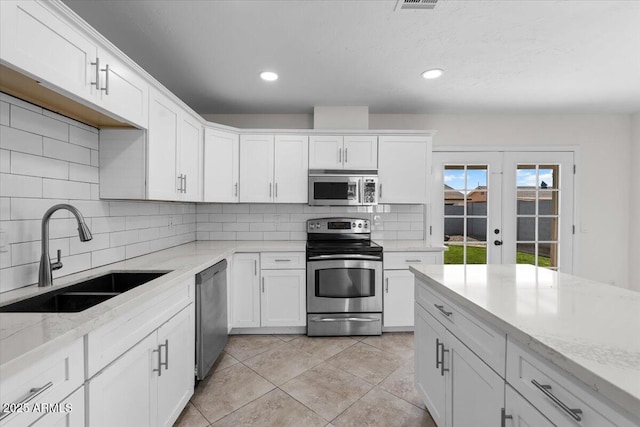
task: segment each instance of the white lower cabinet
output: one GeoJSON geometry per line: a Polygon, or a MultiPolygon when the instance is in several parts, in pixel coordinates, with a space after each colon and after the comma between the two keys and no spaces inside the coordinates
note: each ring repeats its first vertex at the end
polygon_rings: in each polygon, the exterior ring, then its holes
{"type": "Polygon", "coordinates": [[[306,326],[306,273],[304,252],[271,252],[262,254],[252,253],[245,253],[235,254],[233,258],[232,281],[232,327],[236,328],[281,327],[306,326]]]}
{"type": "Polygon", "coordinates": [[[553,427],[554,425],[548,420],[534,407],[514,390],[508,383],[505,387],[505,409],[502,415],[504,420],[502,425],[506,427],[553,427]]]}
{"type": "Polygon", "coordinates": [[[194,306],[191,304],[185,308],[88,381],[88,414],[89,426],[129,426],[136,427],[147,426],[172,425],[175,421],[193,393],[194,383],[195,333],[194,306]]]}
{"type": "Polygon", "coordinates": [[[85,391],[84,386],[77,390],[58,404],[53,411],[48,413],[40,418],[34,423],[29,426],[31,427],[85,427],[85,404],[84,399],[85,391]]]}

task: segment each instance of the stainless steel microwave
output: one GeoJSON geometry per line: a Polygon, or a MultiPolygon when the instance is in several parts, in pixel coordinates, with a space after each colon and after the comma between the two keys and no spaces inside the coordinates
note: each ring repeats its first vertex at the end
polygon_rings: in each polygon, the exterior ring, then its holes
{"type": "Polygon", "coordinates": [[[310,170],[308,184],[309,205],[316,206],[341,206],[345,205],[356,206],[362,206],[377,205],[378,201],[377,188],[378,179],[376,170],[351,171],[345,170],[310,170]]]}

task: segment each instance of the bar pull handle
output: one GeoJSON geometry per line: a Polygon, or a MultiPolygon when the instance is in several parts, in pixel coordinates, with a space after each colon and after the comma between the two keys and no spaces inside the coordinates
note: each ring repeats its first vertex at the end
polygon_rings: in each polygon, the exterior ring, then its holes
{"type": "Polygon", "coordinates": [[[254,275],[257,276],[257,260],[254,260],[254,275]]]}
{"type": "Polygon", "coordinates": [[[379,199],[383,198],[382,197],[382,185],[380,182],[379,187],[379,199]]]}
{"type": "MultiPolygon", "coordinates": [[[[168,363],[169,345],[168,339],[166,339],[165,342],[164,346],[165,348],[165,360],[163,364],[164,364],[165,370],[168,370],[169,368],[168,363]]],[[[159,345],[162,346],[164,345],[159,345]]]]}
{"type": "Polygon", "coordinates": [[[278,184],[276,181],[275,186],[275,196],[277,199],[278,195],[278,184]]]}
{"type": "Polygon", "coordinates": [[[262,281],[262,293],[266,292],[265,291],[265,280],[263,276],[262,281]]]}
{"type": "Polygon", "coordinates": [[[178,192],[182,193],[182,174],[181,174],[177,177],[178,181],[178,192]]]}
{"type": "Polygon", "coordinates": [[[407,263],[419,263],[422,261],[419,259],[408,259],[404,261],[407,263]]]}
{"type": "Polygon", "coordinates": [[[348,148],[345,148],[345,153],[344,158],[345,158],[344,162],[347,163],[348,163],[348,148]]]}
{"type": "Polygon", "coordinates": [[[291,262],[291,259],[276,259],[273,261],[278,262],[291,262]]]}
{"type": "Polygon", "coordinates": [[[445,310],[443,305],[434,304],[435,307],[443,314],[448,317],[451,316],[452,312],[448,311],[445,310]]]}
{"type": "Polygon", "coordinates": [[[385,281],[386,281],[386,285],[385,289],[386,293],[389,293],[389,278],[386,278],[385,281]]]}
{"type": "Polygon", "coordinates": [[[436,338],[436,369],[438,369],[440,365],[441,362],[439,358],[440,354],[439,348],[441,344],[438,338],[436,338]]]}
{"type": "Polygon", "coordinates": [[[109,95],[109,65],[107,64],[104,69],[100,70],[104,72],[105,72],[105,87],[100,89],[100,90],[104,91],[106,95],[109,95]]]}
{"type": "Polygon", "coordinates": [[[513,419],[513,416],[511,415],[506,415],[506,411],[505,408],[501,408],[501,427],[506,427],[506,420],[509,419],[513,419]]]}
{"type": "Polygon", "coordinates": [[[234,196],[237,197],[238,195],[238,183],[236,182],[234,186],[235,187],[234,196]]]}
{"type": "Polygon", "coordinates": [[[449,351],[450,350],[446,349],[445,350],[444,343],[441,343],[441,362],[440,364],[441,376],[444,376],[444,372],[448,372],[450,370],[449,369],[444,367],[445,357],[444,359],[444,355],[445,351],[447,354],[449,351]]]}
{"type": "Polygon", "coordinates": [[[187,193],[187,176],[186,173],[183,177],[184,183],[183,192],[186,193],[187,193]]]}
{"type": "Polygon", "coordinates": [[[270,183],[269,184],[269,197],[272,197],[272,185],[274,184],[270,183]]]}
{"type": "Polygon", "coordinates": [[[96,90],[100,90],[99,73],[100,71],[99,58],[97,57],[95,62],[91,62],[92,67],[94,64],[96,68],[95,71],[95,77],[96,81],[91,83],[92,86],[96,86],[96,90]]]}
{"type": "Polygon", "coordinates": [[[552,387],[550,385],[546,385],[538,383],[535,379],[531,379],[531,383],[537,388],[546,396],[550,399],[559,407],[564,411],[576,421],[580,421],[583,419],[579,416],[584,412],[580,409],[571,409],[563,402],[551,392],[552,387]]]}
{"type": "MultiPolygon", "coordinates": [[[[8,407],[15,406],[20,406],[25,404],[29,402],[53,386],[53,382],[51,381],[40,387],[36,388],[31,388],[27,394],[19,401],[13,404],[7,405],[8,407]]],[[[14,412],[2,412],[0,416],[0,421],[12,414],[14,412]]]]}
{"type": "Polygon", "coordinates": [[[346,317],[342,318],[330,318],[312,319],[309,321],[314,322],[344,322],[348,321],[357,322],[374,322],[379,321],[379,319],[373,318],[368,318],[350,317],[346,317]]]}
{"type": "Polygon", "coordinates": [[[342,163],[342,148],[340,148],[339,151],[339,159],[338,163],[342,163]]]}
{"type": "Polygon", "coordinates": [[[158,368],[155,368],[151,371],[155,372],[158,372],[158,376],[161,376],[162,365],[161,349],[161,345],[159,345],[158,348],[153,350],[154,353],[158,352],[158,368]]]}

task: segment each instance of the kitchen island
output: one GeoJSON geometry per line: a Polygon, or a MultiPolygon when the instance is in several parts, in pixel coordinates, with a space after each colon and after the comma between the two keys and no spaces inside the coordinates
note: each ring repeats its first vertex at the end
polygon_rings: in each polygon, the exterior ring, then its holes
{"type": "MultiPolygon", "coordinates": [[[[503,416],[510,420],[509,394],[521,395],[549,420],[558,425],[637,425],[640,421],[640,293],[528,265],[470,265],[466,266],[441,265],[409,268],[416,275],[416,350],[433,351],[424,341],[430,339],[429,331],[436,333],[436,364],[440,369],[433,377],[455,377],[456,368],[464,364],[456,359],[456,347],[461,355],[468,349],[482,362],[477,372],[490,368],[485,379],[495,376],[495,402],[503,406],[495,409],[496,417],[503,408],[503,416]],[[529,376],[545,374],[559,382],[553,386],[529,376]],[[554,413],[559,406],[552,399],[559,396],[561,401],[574,402],[554,413]],[[579,408],[576,402],[593,406],[579,408]],[[419,328],[419,315],[422,320],[423,328],[419,328]]],[[[441,413],[440,425],[456,425],[456,395],[450,391],[455,380],[446,384],[444,407],[438,407],[438,394],[426,383],[421,393],[436,422],[441,413]]],[[[426,362],[417,358],[417,384],[420,392],[421,372],[429,376],[429,367],[419,366],[426,362]]]]}

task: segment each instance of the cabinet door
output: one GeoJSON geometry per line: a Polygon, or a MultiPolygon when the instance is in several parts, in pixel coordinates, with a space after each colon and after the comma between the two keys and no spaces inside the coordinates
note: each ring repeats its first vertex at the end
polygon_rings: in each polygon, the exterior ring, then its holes
{"type": "Polygon", "coordinates": [[[141,341],[113,363],[105,368],[88,382],[88,418],[90,427],[135,426],[155,426],[157,409],[157,373],[152,370],[158,368],[157,352],[151,351],[157,347],[157,334],[154,332],[141,341]]]}
{"type": "Polygon", "coordinates": [[[450,373],[451,377],[452,409],[452,425],[461,427],[474,425],[483,426],[500,426],[501,415],[504,399],[504,380],[500,377],[460,341],[452,335],[448,334],[449,338],[445,344],[445,349],[449,350],[451,359],[450,373]]]}
{"type": "Polygon", "coordinates": [[[259,254],[242,253],[233,255],[233,268],[231,292],[232,316],[232,327],[260,327],[260,313],[259,254]]]}
{"type": "Polygon", "coordinates": [[[35,78],[46,86],[53,86],[78,97],[95,102],[96,93],[95,88],[96,66],[91,64],[97,59],[97,46],[71,26],[52,13],[44,3],[29,1],[4,1],[0,2],[0,53],[2,61],[35,78]]]}
{"type": "Polygon", "coordinates": [[[202,201],[202,193],[201,189],[202,175],[202,146],[203,142],[202,129],[202,125],[184,111],[180,124],[179,156],[178,157],[179,162],[178,175],[182,175],[182,182],[180,186],[181,190],[179,194],[181,200],[195,202],[202,201]]]}
{"type": "Polygon", "coordinates": [[[32,427],[85,427],[85,403],[84,399],[85,389],[83,385],[64,400],[60,402],[58,411],[48,413],[39,419],[34,423],[29,425],[32,427]]]}
{"type": "Polygon", "coordinates": [[[158,393],[157,415],[158,425],[167,426],[172,426],[186,405],[194,390],[195,330],[194,305],[191,304],[158,329],[158,343],[163,363],[166,363],[157,379],[158,393]]]}
{"type": "Polygon", "coordinates": [[[380,137],[379,146],[379,165],[378,169],[379,189],[378,195],[380,203],[427,203],[427,174],[430,169],[430,158],[431,146],[429,137],[389,136],[380,137]]]}
{"type": "Polygon", "coordinates": [[[275,135],[274,176],[274,201],[281,203],[308,203],[308,137],[296,135],[275,135]]]}
{"type": "Polygon", "coordinates": [[[102,48],[98,53],[100,61],[100,79],[99,104],[106,110],[119,116],[124,120],[144,128],[148,127],[148,99],[149,85],[141,76],[127,65],[102,48]]]}
{"type": "Polygon", "coordinates": [[[269,202],[273,201],[274,188],[273,177],[274,155],[274,139],[273,135],[241,135],[240,140],[240,202],[269,202]]]}
{"type": "Polygon", "coordinates": [[[211,129],[205,129],[204,150],[204,202],[239,202],[239,136],[236,134],[219,131],[211,129]]]}
{"type": "Polygon", "coordinates": [[[343,136],[326,135],[328,136],[309,136],[309,169],[343,169],[343,136]]]}
{"type": "Polygon", "coordinates": [[[344,142],[343,165],[344,169],[378,169],[378,149],[377,136],[363,135],[350,135],[344,137],[344,142]]]}
{"type": "MultiPolygon", "coordinates": [[[[415,362],[416,388],[424,403],[438,427],[447,425],[447,396],[449,372],[443,372],[438,363],[442,357],[439,346],[443,343],[447,332],[445,328],[419,305],[415,303],[415,362]]],[[[449,361],[445,359],[446,367],[450,366],[449,361]]]]}
{"type": "Polygon", "coordinates": [[[306,326],[306,270],[262,270],[261,297],[261,324],[263,327],[274,326],[282,327],[287,326],[306,326]]]}
{"type": "Polygon", "coordinates": [[[505,418],[505,424],[500,424],[509,427],[550,427],[555,426],[541,414],[541,413],[508,385],[505,386],[505,415],[511,418],[505,418]]]}
{"type": "Polygon", "coordinates": [[[148,142],[148,157],[147,164],[148,168],[147,189],[149,199],[178,200],[177,157],[176,151],[178,138],[179,107],[167,98],[154,90],[150,91],[148,142]]]}
{"type": "Polygon", "coordinates": [[[385,327],[414,327],[414,288],[415,276],[407,270],[384,270],[384,314],[383,319],[385,327]]]}

